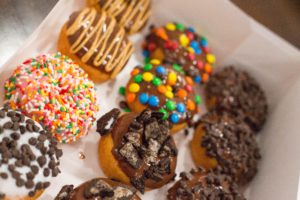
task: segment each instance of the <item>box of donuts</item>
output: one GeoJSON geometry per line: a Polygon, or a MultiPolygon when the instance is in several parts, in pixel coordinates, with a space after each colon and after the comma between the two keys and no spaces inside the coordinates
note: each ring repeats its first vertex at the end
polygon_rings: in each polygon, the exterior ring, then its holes
{"type": "Polygon", "coordinates": [[[183,2],[178,0],[60,0],[43,22],[18,51],[0,69],[0,200],[130,200],[137,199],[196,200],[201,199],[220,200],[231,199],[236,200],[297,199],[300,163],[298,156],[300,148],[299,122],[300,78],[300,52],[295,48],[259,24],[230,2],[221,0],[187,0],[183,2]]]}

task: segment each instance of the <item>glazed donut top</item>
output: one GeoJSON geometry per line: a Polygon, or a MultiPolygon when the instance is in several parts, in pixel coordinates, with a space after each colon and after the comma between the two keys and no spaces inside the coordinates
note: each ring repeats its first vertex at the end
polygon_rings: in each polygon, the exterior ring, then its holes
{"type": "Polygon", "coordinates": [[[59,167],[59,159],[62,155],[62,151],[57,148],[57,142],[52,138],[51,133],[45,130],[41,125],[17,111],[12,110],[6,105],[0,109],[0,188],[0,199],[5,199],[6,196],[9,199],[17,199],[29,196],[34,196],[36,191],[45,189],[50,185],[50,181],[60,173],[59,167]]]}
{"type": "Polygon", "coordinates": [[[165,62],[176,63],[182,66],[186,76],[192,77],[196,83],[203,83],[207,81],[209,77],[213,70],[213,65],[216,59],[214,55],[210,51],[208,47],[208,43],[205,37],[198,35],[192,27],[186,27],[182,24],[178,23],[169,23],[164,26],[156,28],[151,26],[150,30],[150,34],[146,38],[144,45],[143,44],[144,54],[145,58],[158,59],[165,62]]]}
{"type": "Polygon", "coordinates": [[[210,171],[206,171],[200,168],[196,170],[191,170],[191,173],[182,172],[180,175],[181,179],[171,188],[169,189],[168,194],[168,200],[195,200],[204,199],[221,200],[225,199],[242,200],[246,200],[244,196],[239,193],[237,185],[232,181],[230,177],[223,175],[217,170],[210,171]]]}
{"type": "Polygon", "coordinates": [[[204,147],[206,151],[206,155],[217,160],[218,164],[222,169],[222,173],[226,174],[232,177],[235,182],[241,185],[245,185],[246,183],[250,182],[257,172],[257,166],[261,156],[255,135],[248,126],[248,125],[237,119],[230,117],[226,114],[221,115],[215,112],[211,112],[206,114],[201,118],[196,131],[200,131],[199,128],[204,132],[202,138],[201,146],[204,147]]]}
{"type": "Polygon", "coordinates": [[[76,12],[71,15],[69,20],[66,24],[67,28],[66,33],[70,46],[70,52],[79,57],[81,61],[102,71],[107,73],[111,73],[111,77],[115,77],[120,72],[127,62],[133,51],[133,45],[127,38],[125,30],[117,25],[115,19],[108,16],[105,12],[99,13],[94,8],[86,8],[81,11],[76,12]]]}
{"type": "Polygon", "coordinates": [[[95,0],[99,2],[98,3],[99,7],[104,10],[109,14],[114,17],[115,17],[119,24],[123,26],[129,34],[132,34],[139,31],[147,21],[151,14],[151,0],[95,0]]]}
{"type": "Polygon", "coordinates": [[[161,65],[159,61],[154,59],[143,67],[136,67],[131,73],[131,79],[127,85],[126,98],[127,103],[130,104],[136,100],[144,106],[163,113],[164,115],[163,119],[168,119],[172,124],[176,124],[186,122],[190,122],[193,118],[194,114],[198,113],[199,105],[202,98],[194,93],[194,83],[190,77],[184,77],[182,67],[176,64],[165,64],[161,65]]]}
{"type": "Polygon", "coordinates": [[[13,109],[19,109],[25,114],[29,116],[34,120],[39,122],[51,129],[52,134],[56,137],[59,142],[68,143],[75,141],[82,136],[86,135],[89,129],[92,125],[95,119],[95,115],[98,110],[96,97],[96,93],[93,82],[89,80],[86,73],[76,64],[65,56],[58,53],[52,55],[48,54],[29,59],[17,67],[13,74],[5,83],[5,97],[9,102],[13,109]]]}
{"type": "Polygon", "coordinates": [[[136,190],[133,188],[124,184],[109,179],[103,178],[96,178],[84,183],[78,187],[74,189],[74,185],[68,185],[64,186],[54,200],[140,200],[136,193],[136,190]]]}
{"type": "Polygon", "coordinates": [[[232,67],[227,67],[222,70],[214,74],[206,85],[205,89],[207,102],[209,109],[215,109],[221,112],[225,111],[231,113],[236,116],[238,116],[242,119],[255,131],[259,131],[265,123],[268,111],[267,99],[264,92],[259,85],[255,79],[250,76],[247,72],[241,71],[232,67]]]}
{"type": "Polygon", "coordinates": [[[117,108],[112,110],[97,121],[97,130],[100,134],[104,135],[111,132],[114,143],[114,148],[112,151],[115,157],[118,161],[121,168],[130,179],[131,184],[143,193],[146,187],[149,188],[158,188],[172,180],[174,178],[177,159],[177,150],[173,139],[169,134],[169,124],[167,120],[162,120],[163,114],[159,112],[155,112],[148,110],[144,110],[141,114],[129,113],[117,118],[120,112],[117,108]]]}

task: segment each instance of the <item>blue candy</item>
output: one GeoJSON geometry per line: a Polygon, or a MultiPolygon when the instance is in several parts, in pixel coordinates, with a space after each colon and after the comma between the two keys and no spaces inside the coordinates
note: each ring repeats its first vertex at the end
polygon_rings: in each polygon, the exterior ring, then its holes
{"type": "Polygon", "coordinates": [[[148,100],[148,104],[153,107],[158,107],[159,103],[159,98],[156,96],[150,96],[148,100]]]}
{"type": "Polygon", "coordinates": [[[202,38],[201,43],[202,46],[207,47],[208,45],[208,43],[206,39],[202,38]]]}
{"type": "Polygon", "coordinates": [[[189,27],[187,30],[193,33],[195,32],[195,29],[193,27],[189,27]]]}
{"type": "Polygon", "coordinates": [[[174,124],[179,122],[179,115],[175,113],[173,113],[172,115],[171,113],[170,120],[173,124],[174,122],[174,124]]]}
{"type": "Polygon", "coordinates": [[[144,50],[143,53],[144,58],[145,57],[149,57],[150,56],[150,52],[148,50],[144,50]]]}
{"type": "Polygon", "coordinates": [[[196,83],[200,83],[201,81],[201,77],[200,76],[196,76],[195,75],[194,80],[196,83]]]}
{"type": "Polygon", "coordinates": [[[194,50],[196,55],[200,55],[202,52],[203,51],[199,48],[195,49],[194,50]]]}
{"type": "Polygon", "coordinates": [[[166,70],[163,66],[159,66],[156,68],[156,72],[159,74],[165,75],[166,74],[166,70]]]}
{"type": "Polygon", "coordinates": [[[182,103],[178,103],[177,106],[177,111],[181,113],[184,113],[186,110],[185,105],[182,103]]]}
{"type": "Polygon", "coordinates": [[[140,103],[145,104],[147,104],[149,99],[149,97],[147,93],[143,93],[139,95],[139,99],[140,103]]]}
{"type": "Polygon", "coordinates": [[[190,44],[190,46],[194,49],[199,48],[199,44],[198,43],[196,40],[193,40],[190,44]]]}

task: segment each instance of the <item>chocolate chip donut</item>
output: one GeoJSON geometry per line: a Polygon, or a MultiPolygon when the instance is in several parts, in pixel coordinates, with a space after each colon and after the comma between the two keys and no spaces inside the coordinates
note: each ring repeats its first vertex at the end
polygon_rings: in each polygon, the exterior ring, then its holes
{"type": "Polygon", "coordinates": [[[132,112],[140,112],[146,108],[163,113],[163,119],[169,120],[172,126],[171,132],[175,133],[184,128],[192,121],[194,115],[199,112],[199,105],[202,98],[194,93],[194,83],[192,79],[183,75],[183,71],[182,67],[176,64],[162,64],[157,60],[153,60],[143,67],[136,67],[131,73],[131,77],[126,87],[126,101],[132,112]]]}
{"type": "Polygon", "coordinates": [[[265,123],[268,111],[267,99],[264,92],[259,85],[257,81],[246,72],[237,69],[233,67],[227,67],[214,74],[211,78],[207,83],[205,88],[206,100],[206,104],[209,110],[215,109],[219,112],[223,112],[225,111],[232,114],[234,116],[239,117],[243,120],[256,132],[262,129],[262,128],[265,123]]]}
{"type": "Polygon", "coordinates": [[[200,84],[206,82],[213,70],[213,66],[216,60],[214,55],[210,51],[208,47],[208,43],[205,37],[198,35],[192,27],[186,27],[182,24],[178,23],[169,23],[164,26],[160,27],[151,27],[150,32],[146,38],[143,47],[144,51],[144,55],[146,58],[155,59],[165,62],[178,64],[182,66],[186,76],[189,76],[194,79],[195,82],[200,84]]]}
{"type": "Polygon", "coordinates": [[[199,169],[193,170],[189,173],[183,172],[180,175],[181,179],[175,183],[173,187],[168,190],[168,197],[167,195],[168,200],[198,200],[202,199],[221,200],[229,199],[236,200],[247,200],[238,190],[237,185],[233,182],[231,178],[222,174],[217,170],[213,170],[207,171],[201,168],[197,168],[199,169]]]}
{"type": "Polygon", "coordinates": [[[99,13],[93,8],[86,8],[80,11],[73,13],[63,27],[61,31],[58,43],[58,50],[62,53],[68,56],[78,63],[89,75],[89,78],[96,82],[102,82],[113,78],[123,69],[133,52],[133,45],[127,38],[125,30],[121,27],[118,26],[116,20],[108,15],[104,12],[99,13]]]}
{"type": "Polygon", "coordinates": [[[162,119],[164,114],[148,110],[144,110],[141,114],[131,113],[127,113],[120,116],[120,110],[114,109],[98,120],[97,125],[97,130],[102,136],[99,145],[99,156],[100,164],[104,173],[107,177],[121,181],[125,183],[130,183],[142,193],[147,189],[152,189],[159,188],[174,179],[177,160],[177,150],[173,139],[169,134],[169,125],[168,121],[162,119]]]}
{"type": "Polygon", "coordinates": [[[6,105],[0,109],[0,188],[0,200],[13,200],[17,199],[24,200],[36,200],[50,184],[51,180],[60,173],[59,167],[59,159],[62,155],[62,151],[57,148],[57,142],[52,138],[51,133],[44,129],[41,125],[17,111],[10,109],[8,105],[6,105]]]}
{"type": "Polygon", "coordinates": [[[127,32],[127,33],[132,34],[137,32],[141,30],[144,26],[148,20],[151,14],[151,0],[133,0],[127,1],[129,0],[87,0],[87,4],[95,8],[100,12],[105,11],[111,16],[116,18],[117,22],[122,26],[124,27],[127,32]]]}
{"type": "Polygon", "coordinates": [[[54,200],[140,200],[135,189],[129,186],[116,181],[111,180],[106,178],[96,178],[86,182],[75,188],[73,185],[68,185],[64,186],[54,200]]]}
{"type": "Polygon", "coordinates": [[[225,114],[221,115],[215,112],[210,112],[203,116],[196,127],[192,142],[191,143],[191,149],[192,157],[196,165],[208,169],[213,169],[217,167],[221,167],[224,173],[232,177],[234,181],[240,185],[244,185],[252,180],[252,178],[256,175],[258,163],[261,157],[255,135],[248,126],[248,125],[237,119],[229,116],[225,114]]]}

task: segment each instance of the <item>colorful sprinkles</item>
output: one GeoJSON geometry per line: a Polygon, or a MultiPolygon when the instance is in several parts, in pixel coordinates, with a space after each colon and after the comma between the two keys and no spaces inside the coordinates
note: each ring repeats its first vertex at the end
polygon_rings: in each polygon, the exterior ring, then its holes
{"type": "MultiPolygon", "coordinates": [[[[154,28],[151,29],[151,32],[146,39],[145,43],[143,45],[143,54],[145,58],[145,62],[148,63],[153,59],[160,59],[168,62],[181,64],[184,67],[180,69],[193,78],[195,82],[199,84],[207,81],[209,77],[213,70],[213,66],[216,61],[215,57],[210,51],[207,40],[205,37],[198,35],[192,27],[186,27],[182,24],[178,23],[167,23],[164,27],[154,28]]],[[[157,69],[159,73],[163,73],[159,67],[157,69]]]]}
{"type": "MultiPolygon", "coordinates": [[[[86,135],[95,120],[95,115],[98,110],[94,85],[88,78],[86,73],[77,65],[73,61],[67,57],[58,53],[51,55],[47,54],[26,60],[22,65],[18,66],[11,77],[5,82],[5,99],[9,101],[12,109],[20,109],[24,114],[28,115],[35,120],[50,128],[53,135],[57,138],[59,142],[68,143],[78,140],[82,136],[86,135]]],[[[121,88],[120,93],[124,92],[121,88]]]]}
{"type": "Polygon", "coordinates": [[[142,67],[137,67],[132,70],[131,74],[131,78],[126,88],[120,87],[122,91],[126,90],[124,94],[129,107],[130,105],[138,102],[144,106],[149,107],[153,110],[157,110],[164,114],[163,119],[169,119],[174,124],[184,122],[190,116],[197,112],[198,106],[201,102],[201,96],[193,94],[193,87],[194,83],[193,79],[188,76],[183,76],[182,67],[177,64],[172,65],[170,64],[162,64],[157,60],[152,60],[142,67]]]}

